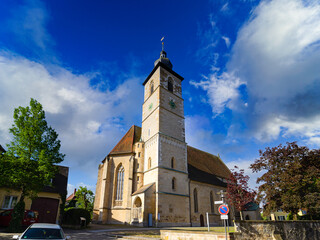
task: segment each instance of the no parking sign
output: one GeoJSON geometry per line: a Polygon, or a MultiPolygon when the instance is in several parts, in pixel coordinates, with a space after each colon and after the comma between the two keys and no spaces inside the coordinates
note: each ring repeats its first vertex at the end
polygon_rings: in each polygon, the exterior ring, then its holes
{"type": "Polygon", "coordinates": [[[218,209],[218,210],[221,215],[227,215],[229,213],[229,209],[227,205],[220,205],[218,209]]]}

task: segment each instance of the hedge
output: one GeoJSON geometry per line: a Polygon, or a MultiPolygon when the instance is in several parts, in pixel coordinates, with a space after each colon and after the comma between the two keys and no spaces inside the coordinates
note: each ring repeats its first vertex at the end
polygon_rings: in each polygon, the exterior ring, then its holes
{"type": "Polygon", "coordinates": [[[91,220],[91,216],[89,211],[84,209],[78,208],[73,208],[66,211],[65,212],[63,218],[63,224],[70,225],[80,225],[80,217],[84,217],[86,220],[86,225],[88,225],[89,224],[91,220]]]}

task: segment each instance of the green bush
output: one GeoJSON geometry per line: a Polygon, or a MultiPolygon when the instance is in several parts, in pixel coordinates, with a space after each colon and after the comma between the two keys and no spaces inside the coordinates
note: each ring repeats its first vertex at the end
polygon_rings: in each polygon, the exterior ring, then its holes
{"type": "Polygon", "coordinates": [[[19,201],[15,206],[13,210],[12,217],[12,218],[9,225],[8,230],[9,232],[16,233],[21,232],[21,224],[23,220],[25,208],[25,202],[23,201],[19,201]]]}
{"type": "Polygon", "coordinates": [[[84,217],[86,220],[86,225],[88,225],[89,224],[91,220],[91,216],[89,211],[84,209],[78,208],[72,208],[65,211],[63,218],[63,224],[72,225],[80,225],[80,217],[84,217]]]}
{"type": "Polygon", "coordinates": [[[290,212],[287,216],[286,220],[293,220],[293,214],[291,213],[290,212]]]}

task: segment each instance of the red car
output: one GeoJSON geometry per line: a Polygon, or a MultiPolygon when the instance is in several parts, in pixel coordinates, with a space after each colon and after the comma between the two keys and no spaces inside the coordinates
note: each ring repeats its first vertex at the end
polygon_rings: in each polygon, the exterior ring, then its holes
{"type": "MultiPolygon", "coordinates": [[[[37,211],[29,210],[25,210],[25,212],[24,217],[22,222],[22,226],[28,226],[34,223],[37,223],[38,221],[38,213],[37,211]]],[[[10,221],[11,221],[13,209],[9,209],[2,212],[0,212],[0,226],[9,226],[10,221]]]]}

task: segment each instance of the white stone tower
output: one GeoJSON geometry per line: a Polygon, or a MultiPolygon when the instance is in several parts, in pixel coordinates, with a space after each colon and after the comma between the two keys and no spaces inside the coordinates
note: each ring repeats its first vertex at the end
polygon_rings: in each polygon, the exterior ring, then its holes
{"type": "Polygon", "coordinates": [[[144,82],[144,99],[142,115],[142,139],[145,143],[144,160],[144,185],[152,183],[156,183],[155,204],[155,216],[154,221],[157,226],[189,225],[190,221],[189,200],[189,186],[187,162],[187,146],[185,139],[184,107],[183,103],[181,84],[183,78],[178,74],[172,70],[172,65],[164,50],[162,50],[159,59],[155,61],[154,68],[144,82]]]}

